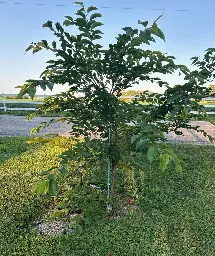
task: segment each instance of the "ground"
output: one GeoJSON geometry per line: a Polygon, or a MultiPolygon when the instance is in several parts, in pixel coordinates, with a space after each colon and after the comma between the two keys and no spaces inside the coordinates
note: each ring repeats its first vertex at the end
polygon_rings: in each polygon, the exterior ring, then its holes
{"type": "MultiPolygon", "coordinates": [[[[29,136],[31,129],[37,126],[42,122],[47,122],[52,118],[44,117],[35,117],[33,120],[29,121],[23,116],[0,115],[0,136],[29,136]]],[[[210,144],[209,140],[202,135],[202,134],[192,130],[183,130],[185,136],[178,136],[171,134],[167,136],[169,141],[174,142],[190,142],[200,144],[210,144]]],[[[54,123],[48,128],[43,130],[42,132],[38,133],[38,135],[43,135],[47,133],[60,134],[67,134],[71,130],[71,126],[64,123],[54,123]]],[[[194,126],[199,126],[209,134],[215,138],[215,129],[213,125],[207,122],[201,121],[193,121],[192,124],[194,126]]]]}
{"type": "MultiPolygon", "coordinates": [[[[185,136],[169,136],[168,139],[173,143],[172,147],[183,162],[183,174],[178,174],[172,164],[165,173],[160,172],[157,162],[150,166],[144,156],[141,160],[144,172],[143,178],[137,178],[139,201],[136,210],[129,210],[118,218],[106,219],[93,222],[82,230],[69,235],[54,237],[36,235],[32,229],[32,223],[43,215],[49,204],[49,200],[43,197],[37,198],[33,191],[34,182],[40,178],[39,173],[59,163],[58,155],[68,147],[68,140],[62,137],[49,140],[41,144],[29,144],[25,142],[30,140],[22,135],[28,136],[31,129],[41,122],[51,120],[40,116],[28,122],[24,117],[0,115],[0,242],[0,256],[13,256],[17,255],[28,256],[83,256],[87,255],[104,256],[140,256],[144,255],[151,256],[215,256],[215,215],[214,211],[215,199],[215,149],[213,145],[202,145],[174,144],[175,141],[184,142],[191,142],[195,144],[210,144],[205,138],[193,131],[184,131],[185,136]],[[21,137],[10,137],[15,135],[21,137]]],[[[61,123],[56,123],[41,133],[57,133],[66,134],[72,127],[61,123]]],[[[199,125],[211,135],[215,137],[215,128],[207,122],[193,122],[193,125],[199,125]]]]}
{"type": "Polygon", "coordinates": [[[214,212],[215,194],[215,164],[214,159],[215,151],[213,146],[197,145],[185,145],[181,144],[171,145],[183,161],[183,174],[178,174],[172,165],[164,174],[160,171],[156,163],[151,166],[146,165],[147,160],[143,157],[142,162],[144,170],[144,178],[138,185],[139,189],[138,193],[140,200],[137,211],[130,211],[116,219],[106,219],[92,223],[82,231],[59,237],[46,237],[35,235],[31,230],[31,223],[41,215],[47,208],[47,200],[42,197],[38,199],[32,192],[32,187],[40,172],[58,163],[57,155],[67,147],[68,141],[64,138],[54,139],[44,144],[25,144],[27,138],[21,137],[5,138],[1,137],[0,142],[0,236],[0,256],[13,256],[17,255],[28,256],[83,256],[87,255],[104,256],[140,256],[144,255],[151,256],[215,256],[215,216],[214,212]]]}
{"type": "MultiPolygon", "coordinates": [[[[34,119],[30,121],[29,122],[25,116],[24,116],[2,115],[0,115],[0,136],[29,136],[30,134],[31,129],[36,127],[37,126],[42,122],[46,122],[50,120],[52,118],[44,117],[38,117],[32,118],[34,119]]],[[[67,132],[71,129],[70,126],[64,123],[54,123],[49,127],[45,129],[37,134],[38,136],[43,135],[49,133],[56,134],[63,133],[67,132]]]]}

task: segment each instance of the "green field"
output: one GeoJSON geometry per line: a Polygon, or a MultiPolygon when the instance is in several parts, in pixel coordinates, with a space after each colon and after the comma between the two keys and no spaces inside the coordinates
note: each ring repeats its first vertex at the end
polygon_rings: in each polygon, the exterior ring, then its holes
{"type": "MultiPolygon", "coordinates": [[[[40,104],[34,104],[34,101],[33,101],[29,99],[18,100],[14,99],[10,100],[8,100],[7,107],[10,108],[39,108],[40,104]],[[29,102],[27,101],[31,101],[33,102],[28,104],[26,103],[23,104],[23,102],[29,102]]],[[[0,110],[0,115],[10,115],[25,116],[34,113],[34,111],[18,110],[12,111],[14,110],[9,110],[5,112],[4,110],[0,110]]],[[[215,111],[215,107],[214,104],[211,104],[207,103],[207,108],[206,108],[208,112],[213,112],[215,111]]],[[[55,113],[54,113],[50,113],[43,116],[47,116],[54,117],[59,115],[55,113]]],[[[41,99],[37,98],[39,99],[35,99],[35,102],[43,102],[44,100],[45,99],[41,99]]],[[[211,119],[214,120],[215,120],[215,115],[210,115],[211,119]]],[[[0,100],[0,107],[3,107],[3,102],[2,104],[0,100]]],[[[64,114],[63,116],[65,116],[64,114]]],[[[62,114],[61,115],[62,117],[62,114]]]]}
{"type": "MultiPolygon", "coordinates": [[[[11,98],[6,98],[5,101],[8,102],[21,102],[19,103],[24,102],[43,102],[44,100],[44,98],[35,98],[32,100],[31,98],[17,99],[14,97],[9,97],[11,98]]],[[[4,100],[4,98],[0,96],[0,101],[4,100]]]]}
{"type": "Polygon", "coordinates": [[[52,166],[58,162],[57,155],[68,147],[70,142],[65,139],[53,139],[44,144],[25,144],[26,138],[0,138],[0,179],[1,183],[0,190],[0,256],[22,255],[31,256],[35,255],[42,256],[48,255],[57,256],[83,256],[87,255],[106,256],[125,256],[129,255],[166,256],[215,256],[215,215],[214,211],[215,199],[215,160],[215,150],[213,146],[175,145],[173,146],[179,155],[184,161],[182,174],[177,174],[173,167],[163,173],[154,165],[150,167],[146,164],[147,160],[143,157],[142,162],[144,169],[144,180],[137,185],[141,188],[140,197],[139,210],[122,216],[118,219],[105,219],[87,227],[83,231],[55,238],[37,236],[31,232],[30,226],[33,220],[37,219],[47,207],[50,202],[43,198],[37,199],[32,192],[32,187],[40,172],[52,166]]]}

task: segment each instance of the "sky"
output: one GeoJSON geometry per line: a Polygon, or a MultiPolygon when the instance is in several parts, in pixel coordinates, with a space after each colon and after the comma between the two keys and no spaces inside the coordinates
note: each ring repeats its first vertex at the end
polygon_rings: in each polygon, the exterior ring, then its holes
{"type": "MultiPolygon", "coordinates": [[[[166,42],[159,40],[152,47],[170,55],[175,55],[177,64],[184,64],[190,66],[190,58],[194,56],[201,56],[206,49],[210,47],[215,47],[215,31],[214,27],[215,13],[215,0],[111,0],[84,0],[86,6],[93,5],[97,7],[111,7],[99,9],[103,16],[101,21],[105,24],[102,29],[104,35],[102,42],[105,46],[113,42],[117,34],[120,33],[122,27],[129,26],[133,27],[137,26],[138,20],[153,22],[159,15],[164,14],[158,24],[165,34],[166,38],[166,42]],[[189,10],[187,11],[176,11],[178,10],[189,10]]],[[[52,35],[48,29],[42,28],[42,24],[49,20],[56,22],[64,20],[64,16],[68,15],[72,16],[77,9],[71,1],[67,0],[2,0],[0,3],[0,93],[17,93],[16,86],[22,84],[28,79],[38,79],[45,66],[45,62],[53,56],[46,50],[32,56],[32,53],[24,54],[24,52],[31,42],[36,42],[45,39],[48,41],[53,39],[52,35]],[[23,4],[16,4],[18,2],[23,4]]],[[[134,88],[142,90],[159,91],[159,87],[144,82],[134,88]]],[[[174,75],[166,79],[171,84],[177,84],[183,81],[182,77],[174,75]]],[[[57,85],[52,92],[57,93],[67,88],[57,85]]]]}

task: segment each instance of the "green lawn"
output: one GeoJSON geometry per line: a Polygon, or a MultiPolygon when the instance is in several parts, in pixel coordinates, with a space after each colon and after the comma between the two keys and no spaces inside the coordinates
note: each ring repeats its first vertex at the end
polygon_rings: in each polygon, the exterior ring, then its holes
{"type": "Polygon", "coordinates": [[[60,256],[84,256],[89,255],[100,256],[126,256],[130,255],[151,256],[211,256],[215,255],[215,160],[215,148],[211,146],[174,145],[174,147],[184,161],[182,174],[177,174],[173,167],[163,174],[156,166],[148,167],[143,156],[142,162],[145,167],[144,180],[143,184],[138,185],[143,188],[140,197],[140,211],[126,215],[118,219],[106,220],[94,224],[87,228],[81,233],[75,233],[57,238],[52,238],[37,236],[30,232],[30,223],[42,214],[49,202],[43,198],[37,199],[32,192],[32,186],[39,173],[53,165],[57,162],[57,155],[68,147],[69,142],[64,139],[53,139],[46,143],[40,144],[25,144],[26,138],[0,138],[0,256],[7,256],[16,255],[37,256],[53,255],[60,256]]]}
{"type": "MultiPolygon", "coordinates": [[[[33,100],[29,98],[24,99],[20,99],[12,98],[10,99],[6,99],[6,102],[14,102],[12,101],[17,102],[21,102],[19,103],[24,102],[43,102],[44,100],[44,98],[34,98],[33,100]]],[[[4,100],[1,96],[0,98],[0,101],[4,100]]]]}
{"type": "MultiPolygon", "coordinates": [[[[3,111],[5,110],[0,110],[0,115],[11,115],[22,116],[26,116],[35,112],[33,109],[33,111],[31,110],[11,110],[3,111]]],[[[36,108],[36,109],[40,107],[40,104],[34,104],[33,102],[28,104],[27,103],[23,103],[20,99],[20,103],[8,103],[5,105],[9,108],[36,108]]],[[[50,113],[48,114],[44,114],[43,116],[53,117],[58,116],[60,115],[56,113],[50,113]]],[[[0,107],[3,107],[3,105],[4,104],[0,103],[0,107]]],[[[63,116],[62,113],[61,116],[63,116]]]]}

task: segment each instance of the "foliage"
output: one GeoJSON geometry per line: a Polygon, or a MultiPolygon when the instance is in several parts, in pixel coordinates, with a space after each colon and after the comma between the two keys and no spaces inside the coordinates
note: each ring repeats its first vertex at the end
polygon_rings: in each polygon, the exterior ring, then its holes
{"type": "MultiPolygon", "coordinates": [[[[82,2],[78,2],[79,7],[75,17],[66,16],[63,24],[47,21],[43,26],[52,32],[57,40],[50,43],[45,40],[30,45],[26,50],[35,53],[45,49],[54,53],[55,59],[48,61],[46,67],[39,80],[27,80],[21,88],[19,97],[27,93],[32,99],[35,95],[37,88],[46,89],[51,89],[58,84],[69,85],[69,90],[52,97],[47,98],[39,113],[53,111],[60,113],[67,111],[68,117],[58,119],[73,124],[71,134],[79,137],[83,135],[87,150],[86,156],[81,146],[78,152],[78,159],[89,158],[92,154],[98,162],[103,161],[105,147],[111,162],[111,191],[113,196],[115,191],[116,179],[118,168],[127,150],[133,153],[137,152],[148,153],[150,161],[152,157],[152,148],[157,149],[160,155],[160,167],[164,171],[171,160],[175,162],[176,169],[181,171],[181,162],[171,149],[160,148],[160,142],[165,141],[165,133],[171,131],[179,135],[181,134],[180,128],[194,129],[202,133],[212,141],[212,137],[197,127],[193,127],[189,124],[189,120],[197,116],[190,111],[194,110],[198,111],[198,116],[207,116],[204,107],[198,104],[202,98],[207,96],[209,92],[208,88],[204,87],[205,82],[212,80],[214,76],[214,67],[215,49],[209,47],[202,60],[196,57],[192,58],[193,64],[198,70],[190,71],[186,66],[176,64],[173,57],[158,51],[144,49],[143,45],[155,43],[157,38],[165,40],[165,35],[157,25],[160,15],[150,26],[148,21],[138,21],[139,28],[125,27],[116,38],[116,42],[112,43],[106,48],[98,43],[102,36],[100,17],[102,17],[97,8],[93,6],[86,8],[82,2]],[[123,102],[119,99],[123,92],[142,81],[156,83],[160,86],[165,86],[167,91],[163,94],[144,92],[139,100],[135,100],[131,103],[123,102]],[[184,75],[184,84],[170,87],[167,82],[161,79],[162,75],[174,74],[176,72],[184,75]],[[132,141],[132,145],[121,146],[121,140],[126,137],[127,142],[132,141]],[[99,149],[94,147],[96,134],[100,137],[99,149]],[[107,139],[109,128],[111,132],[111,141],[108,146],[107,139]],[[76,34],[68,33],[70,27],[75,28],[76,34]],[[141,102],[148,102],[147,112],[141,102]],[[81,93],[83,97],[76,96],[81,93]],[[135,124],[130,126],[127,124],[135,124]]],[[[74,147],[67,152],[70,158],[75,154],[74,147]]],[[[69,159],[62,157],[63,164],[69,159]]],[[[36,131],[43,127],[43,125],[35,130],[36,131]]]]}
{"type": "MultiPolygon", "coordinates": [[[[184,162],[182,174],[176,173],[172,164],[165,173],[160,172],[156,161],[150,167],[145,157],[141,154],[130,157],[131,166],[136,163],[135,168],[141,168],[143,174],[132,171],[139,191],[139,210],[128,209],[126,213],[117,218],[100,221],[96,221],[81,232],[54,238],[41,236],[36,236],[29,229],[31,222],[40,216],[49,203],[45,197],[38,199],[31,195],[34,179],[38,180],[41,169],[46,169],[59,163],[57,155],[70,145],[66,139],[47,140],[48,144],[25,144],[26,138],[1,138],[0,150],[6,153],[0,155],[0,178],[1,182],[0,193],[0,212],[1,216],[0,227],[0,255],[5,256],[23,255],[30,256],[37,255],[46,256],[51,255],[56,256],[75,255],[79,256],[90,255],[136,255],[200,255],[214,255],[215,251],[214,222],[214,174],[214,148],[210,146],[188,145],[174,145],[174,150],[184,162]]],[[[123,171],[128,168],[122,166],[123,171]]]]}
{"type": "Polygon", "coordinates": [[[209,87],[211,97],[212,96],[214,96],[215,94],[215,85],[210,85],[209,87]]]}
{"type": "MultiPolygon", "coordinates": [[[[17,96],[6,96],[5,99],[10,99],[14,100],[17,99],[17,96]]],[[[27,96],[22,96],[21,100],[22,99],[29,99],[29,97],[27,96]]]]}
{"type": "Polygon", "coordinates": [[[122,92],[122,96],[137,96],[143,93],[144,93],[144,91],[138,90],[129,90],[122,92]]]}

